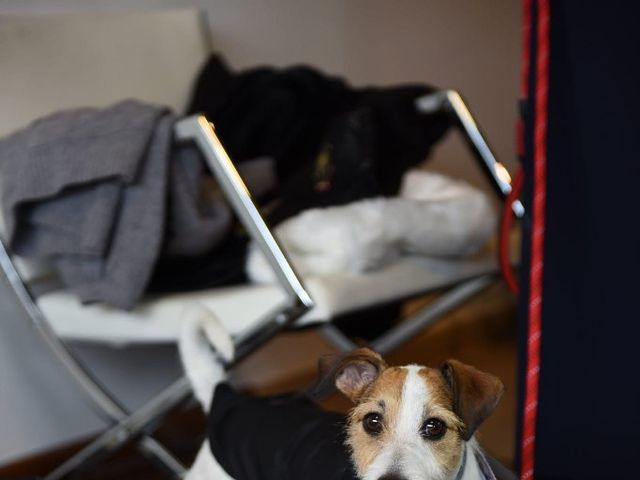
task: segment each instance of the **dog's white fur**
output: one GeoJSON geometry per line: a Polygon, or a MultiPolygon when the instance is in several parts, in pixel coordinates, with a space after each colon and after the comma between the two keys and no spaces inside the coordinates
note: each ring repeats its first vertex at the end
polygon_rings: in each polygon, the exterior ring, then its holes
{"type": "MultiPolygon", "coordinates": [[[[431,393],[429,385],[419,373],[421,366],[411,365],[402,368],[408,371],[402,387],[400,409],[397,425],[392,438],[383,448],[364,474],[363,480],[377,480],[384,475],[394,472],[407,480],[451,480],[456,478],[461,465],[453,472],[446,472],[437,461],[430,446],[419,433],[426,406],[430,403],[431,393]]],[[[186,373],[192,384],[195,396],[200,402],[205,412],[209,410],[216,385],[227,378],[222,362],[232,360],[234,352],[232,340],[213,313],[203,307],[193,307],[189,311],[184,323],[179,345],[181,358],[186,373]]],[[[205,440],[193,465],[185,480],[233,480],[216,461],[205,440]]],[[[482,453],[475,439],[471,438],[466,444],[467,455],[461,480],[476,480],[482,478],[476,456],[482,453]]]]}
{"type": "MultiPolygon", "coordinates": [[[[208,412],[212,402],[215,386],[228,378],[221,360],[230,361],[234,355],[234,346],[231,338],[215,315],[209,310],[202,306],[193,304],[187,311],[183,322],[179,345],[180,355],[184,370],[191,383],[196,398],[201,404],[204,411],[208,412]]],[[[208,442],[205,441],[199,451],[195,461],[185,478],[187,480],[233,480],[218,463],[211,453],[208,442]]]]}
{"type": "Polygon", "coordinates": [[[418,433],[423,420],[424,405],[430,399],[430,394],[427,384],[416,374],[419,367],[412,365],[403,368],[408,371],[407,376],[402,389],[400,407],[397,423],[392,440],[383,448],[382,452],[371,465],[365,475],[363,480],[377,480],[392,469],[396,469],[409,478],[415,478],[444,479],[444,475],[431,450],[425,447],[425,442],[418,433]]]}
{"type": "MultiPolygon", "coordinates": [[[[338,272],[362,272],[380,268],[405,252],[438,257],[459,257],[474,253],[483,246],[495,230],[496,215],[486,195],[472,186],[436,173],[420,170],[414,170],[406,173],[399,197],[366,199],[342,206],[307,210],[281,223],[275,230],[278,238],[285,248],[298,271],[308,275],[338,272]]],[[[252,244],[247,258],[246,269],[248,276],[255,282],[274,282],[273,272],[257,247],[252,244]]]]}

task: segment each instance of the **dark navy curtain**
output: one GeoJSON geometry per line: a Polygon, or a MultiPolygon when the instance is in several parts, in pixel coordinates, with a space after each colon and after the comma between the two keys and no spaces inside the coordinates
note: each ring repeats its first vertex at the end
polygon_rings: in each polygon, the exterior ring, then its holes
{"type": "MultiPolygon", "coordinates": [[[[541,362],[535,464],[535,479],[640,479],[640,360],[640,197],[640,2],[622,1],[551,0],[550,55],[547,155],[547,197],[544,264],[541,362]]],[[[524,201],[530,207],[535,94],[522,107],[526,126],[524,167],[526,176],[524,201]]],[[[530,219],[525,219],[523,286],[520,314],[521,361],[526,351],[527,289],[530,219]]],[[[535,92],[536,41],[531,47],[531,92],[535,92]]],[[[522,400],[525,362],[520,362],[522,400]]],[[[534,34],[537,19],[534,0],[534,34]]]]}

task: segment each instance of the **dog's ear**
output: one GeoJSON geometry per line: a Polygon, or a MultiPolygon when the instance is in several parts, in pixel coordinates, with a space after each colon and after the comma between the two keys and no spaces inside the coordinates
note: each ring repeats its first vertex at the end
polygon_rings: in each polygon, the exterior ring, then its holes
{"type": "Polygon", "coordinates": [[[464,423],[465,427],[463,434],[464,440],[469,440],[477,428],[493,411],[497,405],[504,391],[504,386],[500,379],[493,375],[479,370],[456,360],[448,360],[441,365],[440,370],[444,378],[451,389],[453,395],[454,411],[464,423]]]}
{"type": "Polygon", "coordinates": [[[379,354],[367,348],[361,348],[356,350],[340,361],[335,370],[335,384],[338,389],[349,398],[352,402],[357,403],[369,385],[373,383],[387,366],[385,362],[379,354]]]}

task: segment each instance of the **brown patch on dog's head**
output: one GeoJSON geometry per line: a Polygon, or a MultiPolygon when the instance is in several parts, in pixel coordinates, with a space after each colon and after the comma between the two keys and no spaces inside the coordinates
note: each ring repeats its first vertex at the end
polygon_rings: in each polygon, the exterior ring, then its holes
{"type": "Polygon", "coordinates": [[[447,360],[440,368],[442,375],[449,387],[453,398],[453,410],[461,419],[465,427],[462,433],[464,440],[469,440],[477,428],[495,409],[504,391],[504,385],[496,376],[479,370],[456,360],[447,360]]]}

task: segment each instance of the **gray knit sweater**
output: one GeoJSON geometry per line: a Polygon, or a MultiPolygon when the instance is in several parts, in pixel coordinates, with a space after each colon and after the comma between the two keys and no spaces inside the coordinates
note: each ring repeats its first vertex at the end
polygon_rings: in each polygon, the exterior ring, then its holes
{"type": "Polygon", "coordinates": [[[214,201],[204,209],[198,203],[198,185],[203,167],[198,155],[192,148],[172,146],[172,128],[176,117],[164,108],[132,101],[125,101],[104,109],[76,109],[53,114],[0,141],[0,191],[9,247],[16,253],[23,256],[50,257],[62,281],[77,294],[83,302],[103,302],[126,309],[132,308],[143,293],[162,247],[173,253],[194,255],[211,248],[225,236],[232,219],[226,204],[214,201]],[[168,236],[166,232],[183,233],[168,236]]]}

